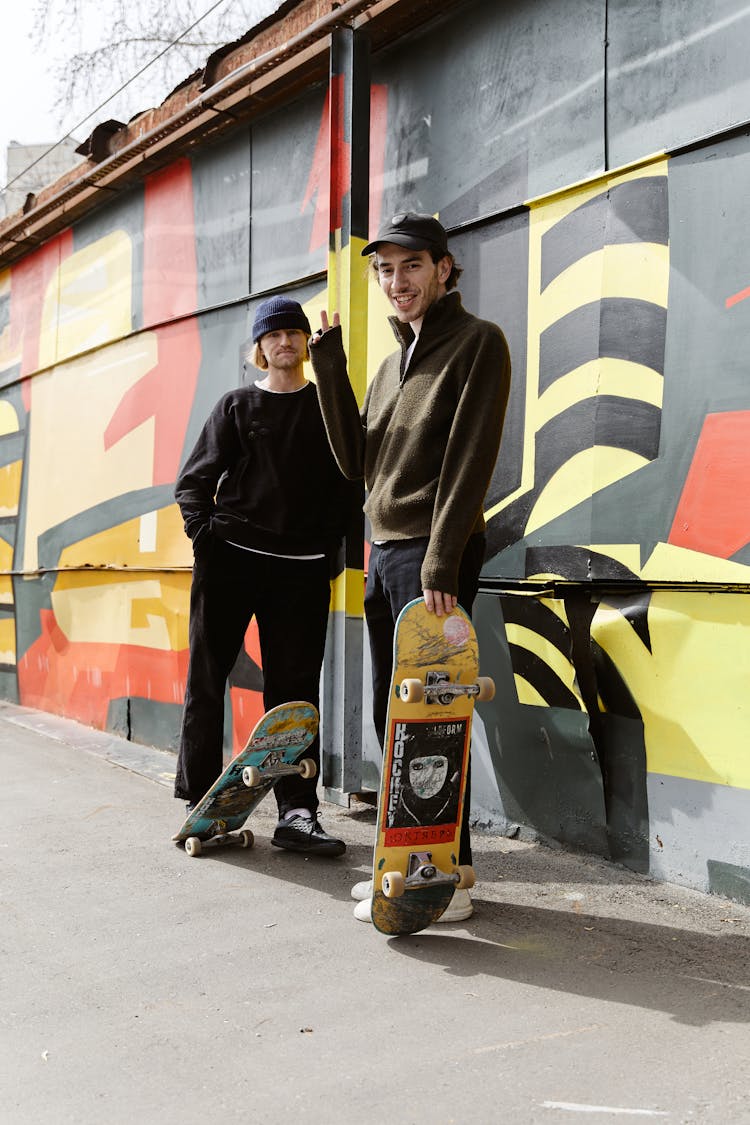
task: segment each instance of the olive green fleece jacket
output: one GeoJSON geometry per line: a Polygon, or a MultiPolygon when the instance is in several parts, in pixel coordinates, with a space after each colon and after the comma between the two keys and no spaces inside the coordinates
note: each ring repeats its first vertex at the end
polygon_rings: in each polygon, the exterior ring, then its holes
{"type": "Polygon", "coordinates": [[[408,369],[403,375],[407,350],[415,338],[412,328],[395,317],[388,318],[401,349],[383,361],[367,391],[361,412],[349,381],[340,328],[331,329],[318,338],[310,350],[321,409],[332,450],[344,475],[354,480],[364,476],[368,494],[365,506],[374,541],[430,538],[421,573],[422,588],[457,595],[459,563],[469,536],[484,530],[483,502],[497,458],[510,384],[510,360],[506,339],[498,327],[465,311],[458,292],[450,292],[428,308],[408,369]]]}

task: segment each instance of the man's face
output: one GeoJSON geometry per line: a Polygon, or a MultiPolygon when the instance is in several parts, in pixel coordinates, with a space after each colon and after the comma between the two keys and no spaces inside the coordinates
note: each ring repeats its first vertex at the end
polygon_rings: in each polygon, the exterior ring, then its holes
{"type": "Polygon", "coordinates": [[[260,348],[270,367],[282,370],[296,369],[306,358],[307,336],[301,329],[279,329],[264,334],[259,341],[260,348]]]}
{"type": "Polygon", "coordinates": [[[375,254],[379,284],[401,321],[405,323],[421,322],[429,306],[445,294],[445,282],[450,272],[450,259],[446,257],[434,264],[428,250],[415,250],[388,243],[380,243],[375,254]]]}

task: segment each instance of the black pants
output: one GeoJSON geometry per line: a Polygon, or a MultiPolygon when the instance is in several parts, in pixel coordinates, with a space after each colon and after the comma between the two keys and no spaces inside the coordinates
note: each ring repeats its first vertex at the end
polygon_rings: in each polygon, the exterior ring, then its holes
{"type": "MultiPolygon", "coordinates": [[[[373,717],[376,731],[382,750],[385,740],[387,712],[392,672],[394,627],[397,617],[407,603],[423,594],[420,572],[428,544],[427,537],[372,545],[365,596],[365,609],[371,652],[373,687],[373,717]]],[[[467,544],[460,564],[458,598],[460,606],[470,615],[478,588],[480,571],[484,561],[485,539],[484,535],[473,535],[467,544]]],[[[459,860],[463,864],[471,864],[471,853],[469,827],[471,775],[469,766],[464,802],[459,860]]]]}
{"type": "MultiPolygon", "coordinates": [[[[330,595],[329,567],[327,559],[291,560],[256,554],[212,538],[196,555],[191,592],[189,637],[190,655],[174,796],[196,803],[222,772],[225,686],[253,614],[257,621],[263,670],[263,696],[265,711],[284,702],[303,700],[319,707],[319,681],[324,654],[330,595]]],[[[294,775],[280,779],[274,788],[280,815],[293,807],[307,807],[314,815],[318,809],[317,778],[305,779],[294,775]]],[[[305,755],[320,764],[320,749],[317,737],[305,755]]]]}

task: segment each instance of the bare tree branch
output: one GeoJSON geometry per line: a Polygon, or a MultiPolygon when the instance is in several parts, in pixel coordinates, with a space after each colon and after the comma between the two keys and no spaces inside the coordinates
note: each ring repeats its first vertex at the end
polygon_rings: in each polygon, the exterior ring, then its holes
{"type": "Polygon", "coordinates": [[[209,54],[225,43],[233,41],[277,8],[281,0],[219,0],[178,0],[35,0],[33,10],[33,40],[50,63],[56,90],[56,108],[59,125],[74,114],[81,119],[125,83],[129,83],[127,94],[120,94],[104,116],[118,115],[126,120],[136,112],[159,101],[186,76],[203,65],[209,54]],[[135,82],[128,81],[162,52],[166,52],[135,82]]]}

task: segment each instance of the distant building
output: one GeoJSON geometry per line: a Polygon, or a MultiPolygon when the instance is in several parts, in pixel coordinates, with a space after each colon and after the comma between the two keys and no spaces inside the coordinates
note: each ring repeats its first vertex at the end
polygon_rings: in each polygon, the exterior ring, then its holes
{"type": "Polygon", "coordinates": [[[81,159],[75,152],[78,142],[71,137],[52,147],[54,142],[25,145],[11,140],[6,151],[7,161],[7,188],[0,192],[0,216],[9,215],[22,208],[29,193],[37,193],[44,187],[52,183],[81,159]]]}

